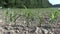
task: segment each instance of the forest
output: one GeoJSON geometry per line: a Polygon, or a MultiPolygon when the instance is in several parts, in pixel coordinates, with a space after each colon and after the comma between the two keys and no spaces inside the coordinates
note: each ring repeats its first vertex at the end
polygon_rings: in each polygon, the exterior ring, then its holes
{"type": "Polygon", "coordinates": [[[52,7],[52,6],[49,2],[48,0],[0,0],[0,6],[4,8],[45,8],[52,7]]]}

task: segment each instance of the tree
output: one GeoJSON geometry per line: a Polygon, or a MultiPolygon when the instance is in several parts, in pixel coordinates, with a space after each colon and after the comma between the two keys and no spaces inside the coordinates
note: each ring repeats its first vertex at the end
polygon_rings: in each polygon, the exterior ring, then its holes
{"type": "Polygon", "coordinates": [[[51,7],[52,5],[47,1],[49,0],[0,0],[0,6],[7,8],[9,7],[14,8],[12,7],[17,8],[42,8],[51,7]]]}

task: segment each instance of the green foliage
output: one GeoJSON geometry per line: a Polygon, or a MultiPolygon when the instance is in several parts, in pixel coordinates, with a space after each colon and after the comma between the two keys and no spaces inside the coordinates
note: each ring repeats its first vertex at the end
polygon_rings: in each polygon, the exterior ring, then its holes
{"type": "Polygon", "coordinates": [[[34,21],[34,13],[31,11],[25,11],[26,23],[27,21],[26,25],[27,23],[27,28],[30,24],[28,23],[34,21]]]}
{"type": "Polygon", "coordinates": [[[39,25],[40,27],[43,22],[44,21],[42,16],[39,16],[39,25]]]}
{"type": "Polygon", "coordinates": [[[50,21],[48,22],[53,23],[55,21],[58,15],[58,12],[53,12],[50,16],[50,21]]]}
{"type": "Polygon", "coordinates": [[[20,17],[23,16],[23,18],[25,18],[27,26],[29,26],[29,22],[32,22],[32,24],[35,19],[38,19],[39,22],[39,26],[41,26],[42,23],[46,23],[44,22],[44,18],[43,18],[44,14],[48,14],[47,16],[49,16],[50,17],[50,20],[49,23],[51,23],[52,24],[56,19],[57,18],[58,14],[60,15],[60,12],[59,11],[55,11],[56,9],[53,9],[53,11],[51,9],[9,9],[8,11],[7,9],[4,9],[2,11],[4,10],[3,14],[4,14],[5,19],[8,24],[9,22],[14,22],[14,24],[18,17],[19,18],[20,17]],[[46,11],[49,12],[49,14],[47,13],[42,14],[43,12],[46,12],[46,11]],[[49,11],[51,11],[50,13],[49,11]]]}
{"type": "Polygon", "coordinates": [[[13,22],[15,22],[17,19],[18,17],[19,19],[20,15],[17,16],[17,12],[15,11],[12,12],[10,9],[10,11],[8,10],[4,12],[5,21],[8,23],[13,22]]]}
{"type": "Polygon", "coordinates": [[[7,22],[8,18],[7,19],[8,15],[8,11],[7,10],[4,14],[5,21],[7,22]]]}
{"type": "Polygon", "coordinates": [[[47,1],[49,0],[0,0],[0,4],[2,7],[9,8],[7,7],[12,8],[45,8],[53,6],[47,1]]]}
{"type": "Polygon", "coordinates": [[[41,0],[42,4],[42,7],[45,8],[52,6],[48,1],[49,0],[41,0]]]}
{"type": "Polygon", "coordinates": [[[34,13],[30,11],[29,11],[27,12],[26,13],[26,18],[33,20],[34,20],[34,13]]]}

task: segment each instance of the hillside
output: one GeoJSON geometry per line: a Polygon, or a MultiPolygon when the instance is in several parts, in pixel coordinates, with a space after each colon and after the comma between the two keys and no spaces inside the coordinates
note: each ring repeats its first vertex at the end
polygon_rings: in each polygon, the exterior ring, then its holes
{"type": "Polygon", "coordinates": [[[60,7],[60,4],[55,4],[57,5],[53,5],[53,7],[60,7]]]}

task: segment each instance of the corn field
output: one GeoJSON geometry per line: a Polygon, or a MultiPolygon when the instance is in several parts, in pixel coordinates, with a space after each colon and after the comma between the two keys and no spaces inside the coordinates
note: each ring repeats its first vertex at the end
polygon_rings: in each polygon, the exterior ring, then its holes
{"type": "Polygon", "coordinates": [[[38,19],[39,23],[38,27],[39,26],[41,26],[41,24],[46,22],[51,24],[54,23],[56,22],[54,21],[60,21],[60,10],[57,9],[59,8],[49,8],[43,9],[45,8],[39,9],[40,8],[36,9],[17,9],[19,8],[15,9],[11,9],[10,8],[6,9],[0,9],[3,13],[3,16],[6,23],[10,23],[11,22],[16,23],[16,20],[20,17],[22,16],[25,20],[28,27],[30,21],[32,24],[34,20],[38,19]]]}

